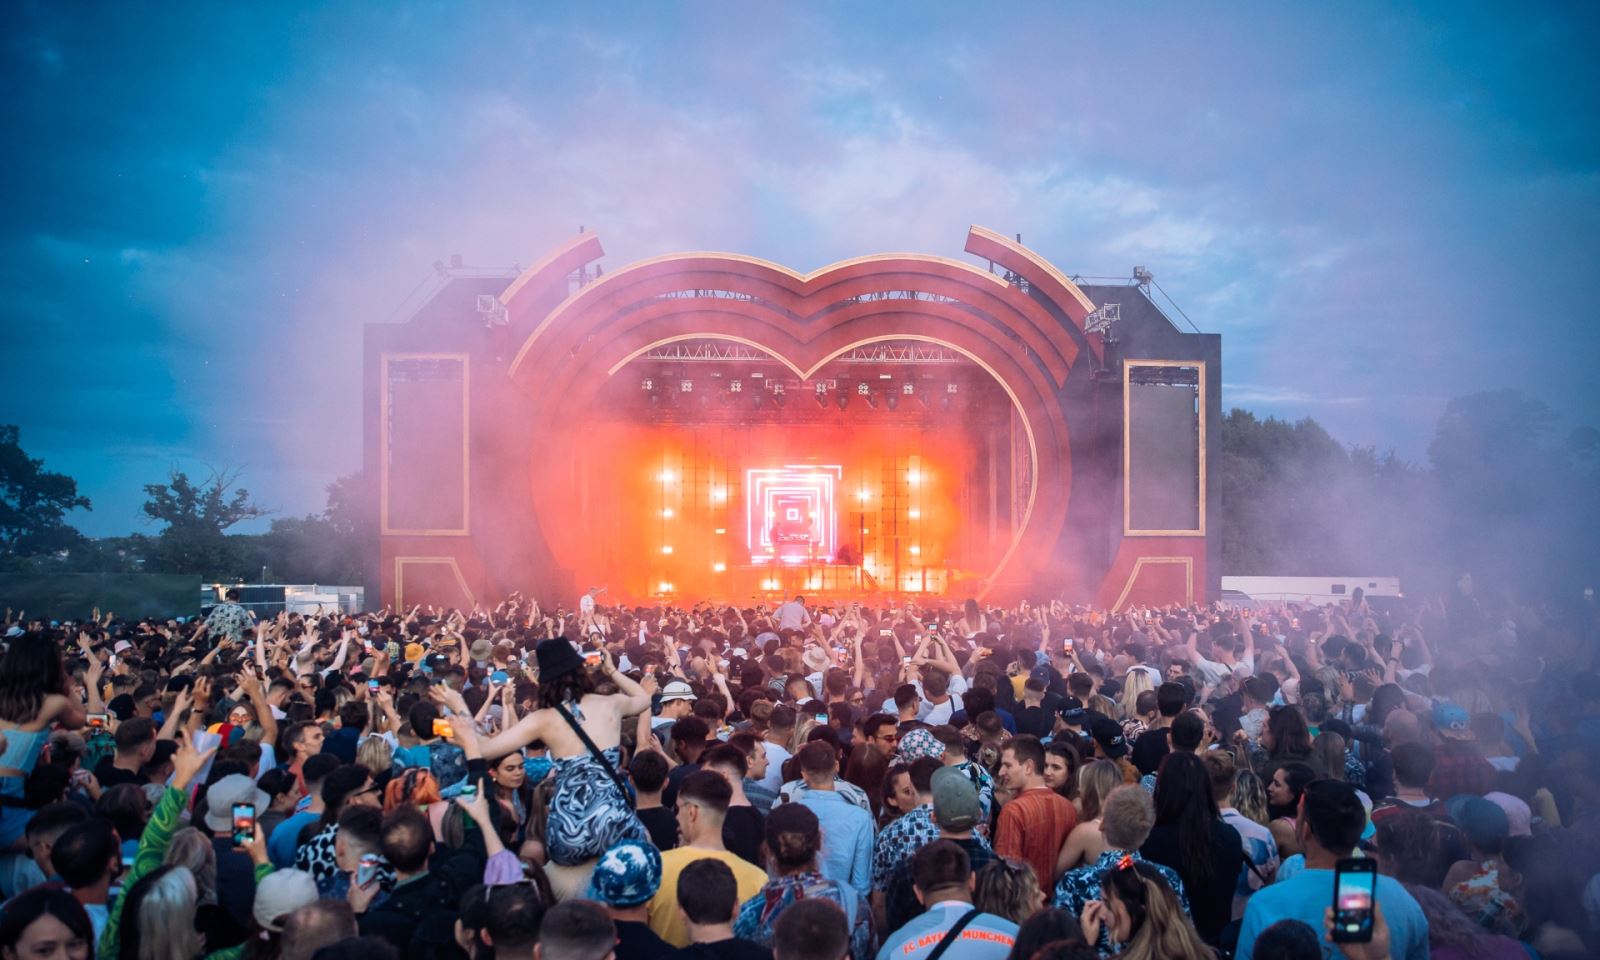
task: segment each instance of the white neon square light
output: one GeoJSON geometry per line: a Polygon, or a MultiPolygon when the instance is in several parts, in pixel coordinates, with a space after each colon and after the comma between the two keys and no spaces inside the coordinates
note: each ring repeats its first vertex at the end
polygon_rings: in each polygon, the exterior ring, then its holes
{"type": "Polygon", "coordinates": [[[831,560],[837,547],[836,491],[842,480],[842,466],[787,465],[775,468],[753,468],[746,471],[747,546],[753,562],[799,563],[831,560]]]}

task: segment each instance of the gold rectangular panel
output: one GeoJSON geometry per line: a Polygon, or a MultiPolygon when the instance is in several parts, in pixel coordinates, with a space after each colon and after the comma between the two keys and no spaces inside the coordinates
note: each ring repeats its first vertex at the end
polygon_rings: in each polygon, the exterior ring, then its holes
{"type": "Polygon", "coordinates": [[[382,356],[380,376],[381,405],[379,471],[380,493],[380,526],[382,535],[431,536],[467,536],[470,531],[470,506],[471,498],[470,475],[470,357],[464,353],[387,353],[382,356]],[[461,523],[459,527],[430,528],[411,528],[392,526],[390,520],[390,470],[391,448],[390,423],[391,413],[390,370],[391,361],[451,360],[460,362],[462,371],[461,388],[462,423],[461,428],[461,523]]]}
{"type": "Polygon", "coordinates": [[[1207,421],[1206,362],[1196,360],[1160,360],[1126,359],[1123,363],[1123,463],[1123,536],[1204,536],[1206,532],[1207,476],[1207,421]],[[1191,368],[1197,371],[1197,511],[1197,525],[1191,529],[1136,529],[1133,525],[1132,480],[1132,445],[1131,398],[1132,372],[1134,367],[1155,368],[1191,368]]]}

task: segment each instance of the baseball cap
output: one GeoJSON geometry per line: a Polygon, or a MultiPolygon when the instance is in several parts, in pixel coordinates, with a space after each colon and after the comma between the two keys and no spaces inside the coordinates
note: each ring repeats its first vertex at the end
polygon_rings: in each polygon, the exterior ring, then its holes
{"type": "Polygon", "coordinates": [[[1508,817],[1509,836],[1532,836],[1531,826],[1532,818],[1531,807],[1524,801],[1512,795],[1497,791],[1485,795],[1484,799],[1500,807],[1508,817]]]}
{"type": "Polygon", "coordinates": [[[5,635],[6,638],[14,638],[22,636],[24,632],[20,625],[12,625],[6,630],[5,635]]]}
{"type": "Polygon", "coordinates": [[[954,767],[943,767],[934,772],[931,783],[933,814],[936,823],[942,828],[953,832],[970,829],[976,825],[982,816],[981,807],[976,789],[964,773],[954,767]]]}
{"type": "Polygon", "coordinates": [[[1128,748],[1120,726],[1116,721],[1101,715],[1095,717],[1090,724],[1089,731],[1096,743],[1109,759],[1117,759],[1127,755],[1128,748]]]}
{"type": "Polygon", "coordinates": [[[1432,718],[1435,728],[1444,737],[1460,740],[1473,740],[1475,736],[1470,727],[1470,717],[1465,709],[1450,701],[1439,701],[1432,706],[1432,718]]]}
{"type": "Polygon", "coordinates": [[[587,894],[588,898],[613,907],[624,908],[642,905],[654,897],[662,881],[662,858],[655,845],[635,840],[624,840],[616,843],[606,850],[595,864],[587,894]]]}
{"type": "Polygon", "coordinates": [[[673,680],[663,687],[660,694],[660,701],[664,703],[675,700],[686,700],[693,701],[697,699],[692,688],[685,680],[673,680]]]}

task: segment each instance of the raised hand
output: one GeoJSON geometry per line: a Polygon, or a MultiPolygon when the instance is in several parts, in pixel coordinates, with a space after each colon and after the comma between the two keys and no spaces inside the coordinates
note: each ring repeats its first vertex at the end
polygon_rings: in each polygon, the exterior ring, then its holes
{"type": "Polygon", "coordinates": [[[196,751],[189,737],[180,737],[178,747],[172,758],[175,773],[171,785],[180,790],[185,790],[215,753],[218,747],[214,746],[204,751],[196,751]]]}

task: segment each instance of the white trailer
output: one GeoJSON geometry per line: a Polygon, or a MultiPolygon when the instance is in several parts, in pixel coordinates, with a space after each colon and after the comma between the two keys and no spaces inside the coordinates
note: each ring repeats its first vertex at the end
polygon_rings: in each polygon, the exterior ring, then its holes
{"type": "MultiPolygon", "coordinates": [[[[1222,600],[1230,600],[1229,594],[1241,594],[1257,604],[1274,605],[1289,603],[1307,603],[1319,606],[1345,602],[1359,587],[1366,597],[1402,597],[1399,577],[1349,576],[1316,577],[1224,576],[1221,580],[1222,600]]],[[[1232,597],[1240,603],[1245,603],[1241,598],[1232,597]]]]}

